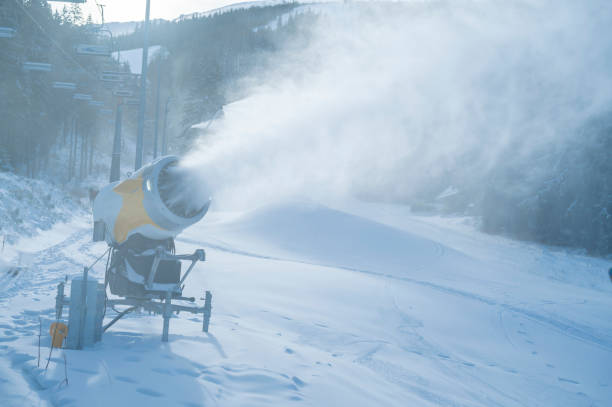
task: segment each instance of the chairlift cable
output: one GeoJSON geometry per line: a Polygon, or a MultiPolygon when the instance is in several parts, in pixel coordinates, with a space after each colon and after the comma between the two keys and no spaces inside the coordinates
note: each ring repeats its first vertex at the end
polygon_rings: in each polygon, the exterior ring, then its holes
{"type": "Polygon", "coordinates": [[[99,4],[97,0],[94,0],[95,3],[101,16],[101,27],[103,27],[105,22],[104,21],[104,7],[106,7],[107,6],[103,4],[99,4]]]}

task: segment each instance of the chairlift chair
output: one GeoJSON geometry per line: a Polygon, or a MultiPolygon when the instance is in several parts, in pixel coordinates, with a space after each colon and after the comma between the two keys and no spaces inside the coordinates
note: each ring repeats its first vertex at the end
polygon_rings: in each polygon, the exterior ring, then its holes
{"type": "Polygon", "coordinates": [[[98,27],[90,30],[95,40],[90,43],[83,43],[76,45],[75,52],[79,55],[110,57],[111,55],[114,44],[112,33],[109,29],[98,27]]]}
{"type": "Polygon", "coordinates": [[[76,90],[77,86],[76,83],[71,82],[67,82],[55,81],[52,84],[52,88],[56,89],[71,90],[76,90]]]}
{"type": "Polygon", "coordinates": [[[93,96],[90,94],[79,93],[75,93],[74,95],[73,93],[73,99],[76,100],[86,101],[88,102],[92,100],[93,100],[93,96]]]}
{"type": "Polygon", "coordinates": [[[16,34],[16,29],[8,26],[3,25],[1,26],[0,27],[0,38],[13,38],[16,34]]]}
{"type": "Polygon", "coordinates": [[[123,76],[108,72],[103,72],[100,76],[100,80],[104,82],[120,83],[124,81],[125,79],[123,76]]]}
{"type": "Polygon", "coordinates": [[[14,38],[17,32],[18,21],[14,9],[9,9],[5,2],[4,4],[0,5],[0,38],[8,38],[6,39],[14,38]]]}
{"type": "Polygon", "coordinates": [[[52,66],[50,63],[42,62],[27,61],[22,64],[22,68],[24,71],[33,72],[49,72],[52,70],[52,66]]]}
{"type": "Polygon", "coordinates": [[[126,89],[116,89],[113,91],[113,95],[119,97],[130,97],[134,96],[134,92],[132,90],[126,89]]]}
{"type": "Polygon", "coordinates": [[[53,67],[49,60],[49,55],[48,51],[50,44],[48,41],[44,42],[46,38],[40,37],[37,41],[29,46],[28,54],[22,64],[22,70],[28,72],[51,72],[53,67]]]}
{"type": "Polygon", "coordinates": [[[128,106],[139,106],[140,104],[140,99],[132,98],[128,99],[125,99],[124,104],[128,106]]]}

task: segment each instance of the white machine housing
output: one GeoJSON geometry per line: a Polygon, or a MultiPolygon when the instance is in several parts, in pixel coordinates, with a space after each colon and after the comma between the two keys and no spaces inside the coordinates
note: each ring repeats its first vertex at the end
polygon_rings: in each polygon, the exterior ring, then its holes
{"type": "Polygon", "coordinates": [[[94,230],[94,241],[105,240],[111,246],[122,244],[132,235],[139,234],[149,239],[160,240],[176,237],[181,231],[200,220],[207,213],[211,200],[210,198],[196,206],[198,209],[187,209],[195,206],[190,202],[184,202],[190,198],[185,191],[181,191],[181,197],[167,197],[169,184],[181,182],[180,173],[172,173],[172,167],[178,165],[178,158],[174,156],[164,156],[137,171],[130,178],[110,184],[100,190],[94,202],[93,208],[94,230]]]}

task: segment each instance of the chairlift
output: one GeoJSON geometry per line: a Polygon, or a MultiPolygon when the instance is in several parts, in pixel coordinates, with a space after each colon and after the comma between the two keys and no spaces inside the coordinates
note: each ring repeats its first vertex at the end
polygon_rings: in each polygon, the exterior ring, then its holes
{"type": "Polygon", "coordinates": [[[65,82],[55,81],[52,84],[52,88],[56,89],[75,90],[76,90],[76,83],[69,82],[65,82]]]}
{"type": "Polygon", "coordinates": [[[117,75],[126,78],[132,78],[138,76],[138,74],[135,74],[131,72],[115,71],[102,71],[102,74],[117,75]]]}
{"type": "Polygon", "coordinates": [[[16,33],[16,29],[9,27],[0,26],[0,38],[12,38],[14,37],[16,33]]]}
{"type": "Polygon", "coordinates": [[[111,53],[110,48],[104,45],[88,44],[80,44],[75,47],[75,52],[79,55],[102,56],[108,57],[111,53]]]}
{"type": "Polygon", "coordinates": [[[48,72],[52,71],[52,65],[49,61],[48,48],[50,44],[49,41],[45,41],[45,37],[40,37],[36,40],[28,45],[28,53],[22,61],[22,70],[29,72],[48,72]]]}
{"type": "Polygon", "coordinates": [[[38,62],[33,62],[27,61],[29,62],[25,62],[22,64],[22,68],[24,71],[43,72],[49,72],[52,70],[52,66],[50,63],[38,62]]]}
{"type": "Polygon", "coordinates": [[[124,83],[133,82],[137,75],[130,72],[106,71],[102,71],[100,76],[100,80],[104,82],[111,82],[124,83]]]}
{"type": "Polygon", "coordinates": [[[132,97],[134,94],[134,92],[130,90],[124,89],[116,89],[113,91],[113,95],[115,96],[122,97],[132,97]]]}
{"type": "Polygon", "coordinates": [[[9,39],[15,37],[17,30],[17,19],[14,10],[9,10],[4,3],[0,8],[0,38],[7,38],[9,39]]]}
{"type": "Polygon", "coordinates": [[[75,48],[76,54],[81,55],[111,57],[111,50],[113,43],[113,39],[111,31],[105,28],[94,28],[95,44],[88,43],[78,44],[75,48]],[[102,34],[104,33],[108,35],[102,34]]]}
{"type": "Polygon", "coordinates": [[[121,75],[115,73],[109,72],[103,72],[100,76],[100,80],[104,82],[123,82],[125,79],[125,77],[121,75]]]}
{"type": "Polygon", "coordinates": [[[73,99],[78,100],[86,101],[90,101],[93,99],[92,95],[80,93],[76,93],[74,94],[73,95],[73,99]]]}

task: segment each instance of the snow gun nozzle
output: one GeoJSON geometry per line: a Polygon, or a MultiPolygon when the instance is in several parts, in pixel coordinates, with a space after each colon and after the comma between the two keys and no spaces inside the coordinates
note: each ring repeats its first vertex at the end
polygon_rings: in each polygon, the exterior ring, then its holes
{"type": "Polygon", "coordinates": [[[123,244],[130,236],[138,234],[146,238],[156,240],[173,239],[183,230],[199,221],[207,212],[211,202],[210,192],[199,173],[193,169],[180,165],[178,157],[172,156],[164,156],[143,167],[126,180],[109,184],[100,190],[93,203],[94,231],[94,241],[106,240],[110,244],[123,244]]]}

